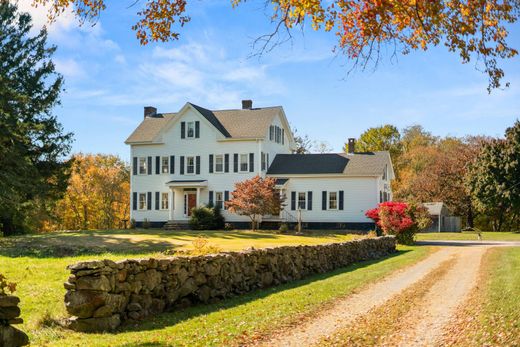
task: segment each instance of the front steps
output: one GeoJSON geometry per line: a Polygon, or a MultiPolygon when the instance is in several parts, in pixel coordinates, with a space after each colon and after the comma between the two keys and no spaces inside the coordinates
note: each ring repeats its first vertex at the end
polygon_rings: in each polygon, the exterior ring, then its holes
{"type": "Polygon", "coordinates": [[[166,222],[163,227],[164,230],[179,230],[177,231],[184,230],[189,230],[191,229],[189,225],[189,223],[185,222],[171,221],[171,220],[167,222],[166,222]]]}

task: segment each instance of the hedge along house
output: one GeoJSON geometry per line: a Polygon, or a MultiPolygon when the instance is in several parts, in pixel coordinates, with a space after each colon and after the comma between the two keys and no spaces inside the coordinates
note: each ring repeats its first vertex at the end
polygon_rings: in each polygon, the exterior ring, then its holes
{"type": "Polygon", "coordinates": [[[131,216],[139,227],[146,219],[154,227],[186,228],[193,208],[210,203],[223,208],[223,217],[237,228],[249,228],[249,218],[231,213],[225,209],[224,202],[230,199],[235,183],[257,176],[277,178],[277,187],[286,198],[286,203],[279,216],[264,216],[262,220],[273,223],[294,222],[300,213],[305,228],[334,228],[362,230],[373,228],[373,223],[364,216],[365,211],[376,206],[378,202],[391,200],[392,194],[389,181],[395,176],[388,152],[356,153],[354,139],[349,139],[349,153],[333,154],[292,154],[295,144],[284,110],[281,106],[254,108],[251,100],[243,100],[241,109],[225,110],[209,110],[187,102],[178,113],[158,113],[154,107],[145,107],[143,121],[124,143],[130,144],[132,161],[131,189],[131,216]]]}

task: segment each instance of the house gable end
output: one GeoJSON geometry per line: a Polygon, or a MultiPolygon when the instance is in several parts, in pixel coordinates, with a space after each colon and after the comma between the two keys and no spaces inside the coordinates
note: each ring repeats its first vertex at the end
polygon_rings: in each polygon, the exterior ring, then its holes
{"type": "MultiPolygon", "coordinates": [[[[183,107],[171,120],[166,123],[157,135],[153,142],[158,143],[162,143],[164,135],[171,131],[175,126],[177,124],[182,122],[182,119],[186,117],[189,113],[196,115],[205,125],[214,130],[214,132],[218,139],[226,138],[226,134],[225,136],[220,129],[215,126],[215,123],[211,122],[205,115],[200,112],[201,107],[196,107],[192,104],[188,102],[183,107]]],[[[203,134],[200,136],[208,136],[203,134]]],[[[225,131],[223,127],[221,128],[225,131]]]]}

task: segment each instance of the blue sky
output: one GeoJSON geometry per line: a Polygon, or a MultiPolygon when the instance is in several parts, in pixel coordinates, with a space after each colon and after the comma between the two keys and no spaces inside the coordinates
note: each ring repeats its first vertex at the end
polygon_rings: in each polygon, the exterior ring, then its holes
{"type": "MultiPolygon", "coordinates": [[[[136,21],[137,7],[126,8],[133,1],[109,1],[109,6],[95,26],[79,26],[72,15],[65,13],[50,29],[50,42],[59,46],[54,58],[58,71],[64,75],[66,91],[62,94],[62,105],[56,109],[56,114],[66,130],[75,133],[74,152],[113,153],[127,159],[130,151],[123,142],[143,118],[143,106],[156,106],[159,112],[177,112],[187,100],[211,109],[238,108],[242,99],[252,99],[256,107],[282,105],[293,127],[313,140],[326,141],[336,151],[340,151],[347,137],[356,137],[369,127],[390,123],[402,128],[412,124],[420,124],[437,136],[451,135],[482,134],[498,136],[520,116],[520,57],[503,63],[511,87],[505,90],[495,90],[488,96],[486,75],[476,70],[474,62],[462,65],[458,56],[440,47],[399,57],[395,62],[386,56],[375,71],[357,71],[348,75],[349,63],[344,57],[335,55],[332,50],[336,42],[334,34],[311,31],[294,32],[293,41],[260,58],[251,57],[253,39],[273,29],[261,2],[248,2],[232,10],[229,1],[212,0],[204,1],[191,1],[188,10],[193,19],[181,31],[181,40],[172,42],[140,46],[131,27],[136,21]]],[[[45,23],[45,8],[30,8],[31,0],[20,0],[20,7],[33,13],[36,28],[45,23]]],[[[520,48],[520,31],[515,28],[510,38],[513,47],[520,48]]]]}

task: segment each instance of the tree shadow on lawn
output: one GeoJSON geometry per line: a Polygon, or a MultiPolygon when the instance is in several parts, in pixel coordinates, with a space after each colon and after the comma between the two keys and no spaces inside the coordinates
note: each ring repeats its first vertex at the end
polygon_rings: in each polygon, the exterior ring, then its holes
{"type": "MultiPolygon", "coordinates": [[[[165,312],[154,317],[149,317],[140,322],[136,325],[125,324],[112,334],[116,335],[122,333],[157,330],[172,326],[187,320],[195,318],[202,315],[206,315],[217,311],[229,309],[285,291],[310,284],[313,282],[325,280],[350,272],[361,269],[388,259],[400,256],[411,250],[400,250],[395,253],[378,259],[358,262],[342,268],[325,273],[312,275],[306,278],[264,289],[260,289],[243,295],[228,298],[213,304],[200,304],[184,309],[175,311],[165,312]]],[[[141,346],[149,346],[145,344],[141,346]]],[[[249,313],[254,315],[254,312],[249,313]]]]}
{"type": "Polygon", "coordinates": [[[41,238],[28,236],[3,238],[0,238],[0,256],[13,257],[51,258],[62,257],[69,257],[86,255],[90,255],[94,256],[108,253],[116,255],[148,255],[151,253],[174,249],[183,245],[156,239],[133,240],[129,238],[121,238],[110,236],[104,236],[80,235],[72,237],[72,239],[67,236],[58,236],[50,238],[41,238]]]}
{"type": "MultiPolygon", "coordinates": [[[[45,258],[66,257],[88,255],[96,256],[108,253],[116,255],[139,255],[148,256],[152,253],[174,250],[192,242],[198,236],[207,237],[218,243],[218,240],[268,240],[287,239],[287,235],[277,234],[271,231],[206,231],[195,231],[191,230],[183,231],[167,231],[160,229],[139,229],[127,230],[101,230],[60,232],[41,234],[33,234],[0,238],[0,256],[15,257],[26,257],[45,258]]],[[[321,233],[294,235],[300,237],[320,237],[337,235],[337,232],[321,233]]]]}

